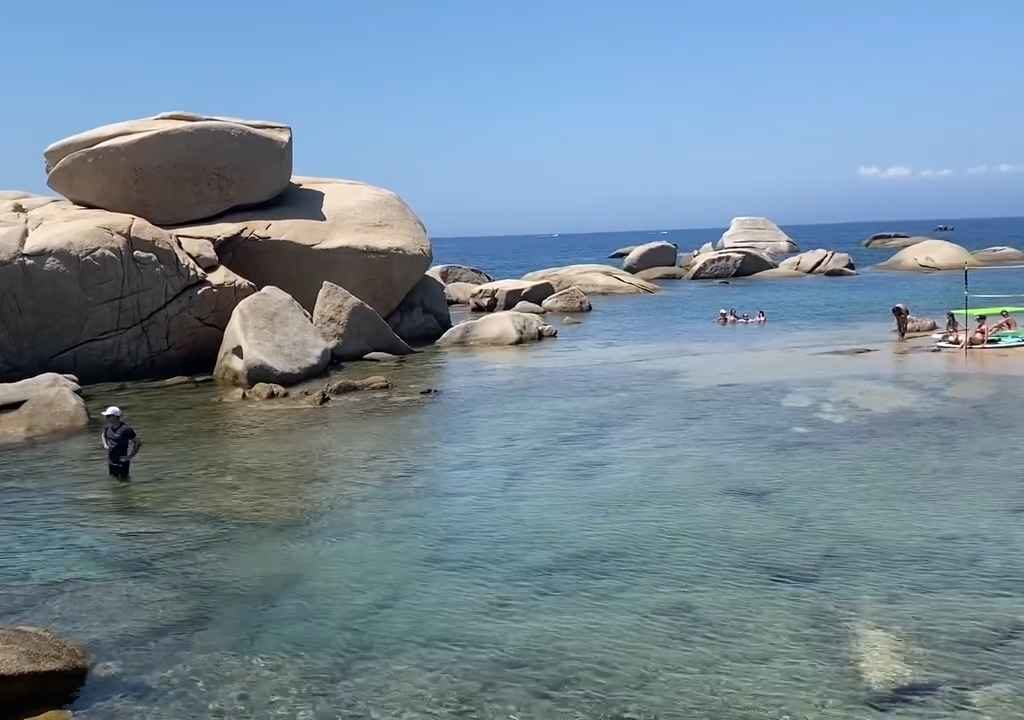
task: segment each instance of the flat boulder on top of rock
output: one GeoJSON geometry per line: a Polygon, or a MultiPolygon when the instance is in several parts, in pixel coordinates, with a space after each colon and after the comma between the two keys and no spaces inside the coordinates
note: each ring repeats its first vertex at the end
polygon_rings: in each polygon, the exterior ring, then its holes
{"type": "Polygon", "coordinates": [[[1024,252],[1016,248],[1005,246],[994,246],[971,252],[976,261],[984,265],[991,265],[1024,263],[1024,252]]]}
{"type": "Polygon", "coordinates": [[[223,267],[207,273],[184,251],[172,234],[134,216],[78,207],[66,201],[54,201],[22,213],[0,208],[0,239],[12,228],[10,245],[0,244],[0,380],[17,379],[48,371],[75,373],[84,382],[176,375],[208,371],[214,361],[223,331],[237,302],[256,291],[252,284],[223,267]]]}
{"type": "Polygon", "coordinates": [[[716,246],[720,250],[742,248],[752,248],[774,255],[786,255],[800,251],[798,245],[772,221],[762,217],[735,217],[731,222],[730,226],[721,237],[716,246]]]}
{"type": "Polygon", "coordinates": [[[412,350],[374,309],[338,285],[325,280],[318,296],[312,317],[313,323],[331,347],[332,357],[337,361],[357,359],[371,352],[384,352],[394,355],[410,354],[412,350]]]}
{"type": "Polygon", "coordinates": [[[543,308],[548,312],[567,313],[575,313],[588,312],[592,310],[592,305],[587,295],[577,287],[573,286],[549,296],[542,304],[543,308]]]}
{"type": "Polygon", "coordinates": [[[630,294],[656,293],[659,287],[619,268],[601,264],[578,264],[535,271],[524,275],[522,279],[533,281],[542,280],[550,282],[556,291],[561,291],[574,286],[589,295],[630,294]]]}
{"type": "Polygon", "coordinates": [[[779,269],[792,270],[808,274],[828,274],[828,271],[842,269],[855,270],[855,265],[849,254],[819,248],[814,250],[807,251],[786,259],[779,263],[779,269]]]}
{"type": "Polygon", "coordinates": [[[478,286],[477,284],[462,282],[454,282],[444,286],[445,299],[448,305],[469,305],[472,294],[478,286]]]}
{"type": "Polygon", "coordinates": [[[776,267],[776,263],[768,255],[750,248],[738,248],[730,250],[722,250],[699,255],[692,264],[688,273],[688,279],[698,280],[707,279],[723,279],[753,275],[776,267]]]}
{"type": "Polygon", "coordinates": [[[625,246],[615,250],[607,257],[611,259],[623,258],[629,255],[636,247],[634,244],[629,246],[625,246]]]}
{"type": "Polygon", "coordinates": [[[506,279],[496,281],[478,286],[470,296],[470,307],[472,311],[491,312],[509,310],[519,302],[524,300],[531,303],[540,304],[556,291],[553,284],[545,280],[526,280],[506,279]]]}
{"type": "Polygon", "coordinates": [[[285,290],[311,312],[323,281],[329,281],[347,289],[376,310],[383,317],[387,317],[422,278],[432,259],[431,246],[423,225],[410,208],[393,192],[354,181],[296,177],[286,191],[271,204],[230,212],[202,223],[178,227],[173,230],[180,237],[206,238],[213,243],[221,263],[260,286],[272,285],[285,290]]]}
{"type": "Polygon", "coordinates": [[[433,342],[452,326],[445,286],[433,276],[424,275],[403,299],[396,310],[387,317],[387,322],[398,336],[409,343],[426,343],[433,342]]]}
{"type": "Polygon", "coordinates": [[[871,249],[901,249],[929,239],[931,239],[923,236],[911,236],[905,233],[895,232],[883,232],[873,234],[862,242],[863,247],[871,249]]]}
{"type": "Polygon", "coordinates": [[[445,333],[438,341],[438,346],[475,345],[515,345],[538,341],[545,337],[555,336],[557,332],[553,327],[545,323],[541,316],[510,311],[504,311],[487,315],[483,317],[458,324],[445,333]]]}
{"type": "Polygon", "coordinates": [[[878,269],[901,271],[934,271],[960,269],[982,265],[981,263],[964,248],[956,244],[941,240],[924,240],[903,249],[887,260],[877,265],[878,269]]]}
{"type": "Polygon", "coordinates": [[[62,640],[47,630],[29,627],[0,627],[0,711],[15,713],[57,707],[70,702],[86,678],[89,667],[89,657],[82,648],[62,640]]]}
{"type": "Polygon", "coordinates": [[[243,387],[250,387],[261,382],[288,386],[318,375],[326,368],[331,356],[331,347],[313,324],[309,316],[299,303],[279,288],[268,286],[238,304],[225,330],[214,372],[215,377],[224,382],[243,387]]]}
{"type": "Polygon", "coordinates": [[[476,285],[492,282],[494,278],[482,270],[468,266],[453,264],[443,264],[434,266],[428,269],[426,274],[435,278],[445,285],[456,283],[466,283],[476,285]]]}
{"type": "Polygon", "coordinates": [[[655,241],[636,246],[623,260],[623,271],[634,273],[654,267],[676,266],[678,249],[674,244],[664,241],[655,241]]]}
{"type": "Polygon", "coordinates": [[[157,224],[175,224],[209,217],[238,206],[266,202],[286,190],[292,171],[292,133],[290,127],[278,123],[196,115],[188,113],[166,113],[152,117],[106,125],[64,139],[49,146],[45,152],[48,186],[80,205],[137,215],[157,224]]]}

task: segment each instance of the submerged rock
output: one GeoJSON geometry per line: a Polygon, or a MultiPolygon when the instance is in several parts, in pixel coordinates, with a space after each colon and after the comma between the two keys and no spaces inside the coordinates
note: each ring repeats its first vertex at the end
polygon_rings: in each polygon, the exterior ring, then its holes
{"type": "Polygon", "coordinates": [[[403,299],[396,310],[387,317],[387,322],[397,335],[405,341],[412,343],[424,343],[433,342],[452,326],[445,288],[436,278],[425,274],[403,299]]]}
{"type": "Polygon", "coordinates": [[[769,256],[759,251],[748,248],[741,248],[732,250],[722,250],[700,255],[695,259],[688,272],[687,278],[692,280],[719,279],[748,276],[775,268],[776,264],[769,256]]]}
{"type": "Polygon", "coordinates": [[[381,376],[370,376],[370,377],[359,379],[340,379],[327,384],[323,390],[328,394],[334,396],[363,391],[386,390],[391,388],[391,382],[387,377],[381,376]]]}
{"type": "Polygon", "coordinates": [[[45,149],[48,186],[80,205],[137,215],[157,224],[174,224],[207,218],[237,206],[268,202],[287,188],[292,169],[292,135],[290,127],[278,123],[203,116],[186,113],[165,113],[158,116],[106,125],[59,141],[45,149]]]}
{"type": "Polygon", "coordinates": [[[656,241],[637,246],[626,256],[623,262],[623,271],[634,273],[656,267],[676,266],[678,249],[674,244],[663,241],[656,241]]]}
{"type": "Polygon", "coordinates": [[[248,390],[243,390],[242,395],[242,399],[246,399],[267,400],[288,397],[289,391],[284,387],[278,384],[270,383],[258,383],[248,390]]]}
{"type": "Polygon", "coordinates": [[[527,273],[522,279],[533,281],[542,280],[550,282],[556,291],[561,291],[574,286],[588,295],[629,294],[652,294],[660,290],[657,286],[621,269],[606,265],[596,264],[581,264],[546,269],[527,273]]]}
{"type": "Polygon", "coordinates": [[[88,671],[88,656],[83,649],[60,639],[49,631],[30,627],[0,627],[0,711],[13,712],[59,707],[69,702],[84,682],[88,671]]]}
{"type": "Polygon", "coordinates": [[[279,288],[268,286],[240,303],[235,309],[227,326],[219,352],[214,374],[220,381],[248,388],[260,382],[284,385],[290,385],[320,374],[326,368],[331,356],[331,347],[312,323],[311,319],[299,303],[279,288]]]}
{"type": "Polygon", "coordinates": [[[549,312],[568,313],[573,313],[588,312],[592,310],[592,304],[586,294],[577,287],[573,286],[556,293],[547,298],[542,304],[544,309],[549,312]]]}
{"type": "Polygon", "coordinates": [[[455,283],[465,283],[475,285],[485,284],[494,280],[492,276],[482,270],[468,266],[453,264],[444,264],[431,267],[427,270],[426,274],[436,279],[446,286],[455,283]]]}
{"type": "Polygon", "coordinates": [[[340,286],[325,281],[318,296],[312,318],[313,323],[331,347],[332,356],[335,361],[358,359],[372,352],[384,352],[396,355],[410,354],[412,350],[372,308],[340,286]]]}
{"type": "Polygon", "coordinates": [[[880,269],[900,271],[935,271],[961,269],[982,264],[962,246],[942,240],[923,240],[901,250],[892,257],[876,266],[880,269]]]}
{"type": "Polygon", "coordinates": [[[751,248],[774,255],[783,255],[799,252],[798,245],[772,221],[762,217],[737,217],[732,219],[730,226],[721,237],[716,245],[716,249],[721,250],[740,248],[751,248]]]}
{"type": "Polygon", "coordinates": [[[0,238],[7,238],[8,245],[0,245],[0,284],[3,310],[0,314],[0,379],[14,379],[46,371],[73,372],[86,382],[171,375],[210,370],[225,326],[236,303],[256,291],[252,284],[223,267],[207,273],[184,251],[172,234],[134,216],[78,207],[64,201],[46,202],[24,213],[0,210],[0,238]]]}
{"type": "Polygon", "coordinates": [[[542,280],[522,280],[508,279],[493,282],[478,286],[471,295],[470,302],[471,309],[475,311],[489,312],[511,310],[518,302],[523,301],[540,304],[555,292],[554,286],[549,282],[542,280]]]}
{"type": "Polygon", "coordinates": [[[295,177],[284,193],[270,204],[227,213],[206,221],[178,227],[173,230],[179,237],[204,238],[212,241],[221,263],[260,286],[278,286],[311,312],[324,280],[342,287],[375,309],[383,318],[388,316],[423,276],[431,261],[431,246],[424,227],[412,210],[394,192],[349,180],[295,177]]]}
{"type": "Polygon", "coordinates": [[[510,311],[503,311],[492,314],[454,326],[437,341],[439,346],[470,345],[514,345],[538,341],[545,337],[550,337],[558,334],[553,327],[546,324],[540,316],[510,311]]]}

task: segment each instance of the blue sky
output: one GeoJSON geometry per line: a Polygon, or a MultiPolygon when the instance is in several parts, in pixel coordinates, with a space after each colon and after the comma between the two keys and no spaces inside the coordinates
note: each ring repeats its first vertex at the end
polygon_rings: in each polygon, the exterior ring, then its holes
{"type": "Polygon", "coordinates": [[[8,4],[0,31],[0,56],[6,69],[4,127],[0,137],[0,188],[45,191],[41,150],[56,139],[101,124],[175,109],[286,121],[295,129],[296,173],[360,179],[392,188],[405,196],[435,235],[558,232],[726,225],[733,215],[768,215],[782,223],[1024,214],[1024,95],[1021,81],[1024,2],[904,2],[821,3],[595,2],[299,3],[176,0],[168,3],[58,2],[8,4]]]}

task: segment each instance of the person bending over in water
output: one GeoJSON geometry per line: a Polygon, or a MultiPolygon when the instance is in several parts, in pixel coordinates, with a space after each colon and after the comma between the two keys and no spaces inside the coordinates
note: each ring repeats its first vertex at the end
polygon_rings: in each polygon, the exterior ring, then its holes
{"type": "Polygon", "coordinates": [[[945,331],[943,336],[943,340],[951,344],[961,344],[960,331],[960,326],[958,320],[953,312],[948,312],[945,331]]]}
{"type": "Polygon", "coordinates": [[[908,308],[903,304],[897,304],[890,309],[896,321],[896,329],[898,333],[899,342],[905,340],[910,313],[908,308]]]}
{"type": "Polygon", "coordinates": [[[756,323],[761,324],[766,323],[767,321],[766,315],[763,310],[758,310],[755,320],[756,323]]]}
{"type": "Polygon", "coordinates": [[[991,328],[991,335],[1002,331],[1013,331],[1018,329],[1018,323],[1010,314],[1007,310],[1002,310],[1000,313],[1002,319],[991,328]]]}
{"type": "Polygon", "coordinates": [[[987,324],[987,318],[983,315],[976,316],[977,326],[968,339],[971,346],[982,346],[987,343],[990,335],[990,330],[987,324]]]}

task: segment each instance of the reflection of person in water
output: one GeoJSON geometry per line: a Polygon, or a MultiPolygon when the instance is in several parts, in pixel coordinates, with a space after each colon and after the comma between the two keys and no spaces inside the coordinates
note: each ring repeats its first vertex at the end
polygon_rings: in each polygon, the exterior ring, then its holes
{"type": "Polygon", "coordinates": [[[909,309],[903,304],[898,304],[892,307],[891,311],[896,321],[896,328],[898,335],[898,339],[901,341],[905,340],[908,326],[909,316],[909,309]]]}

